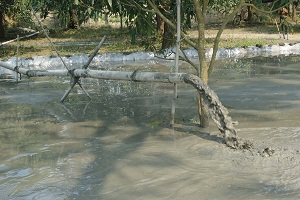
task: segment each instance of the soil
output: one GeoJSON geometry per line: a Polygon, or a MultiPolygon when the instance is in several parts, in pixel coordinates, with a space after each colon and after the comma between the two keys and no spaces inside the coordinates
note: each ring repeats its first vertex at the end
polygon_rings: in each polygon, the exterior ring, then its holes
{"type": "MultiPolygon", "coordinates": [[[[233,26],[229,24],[222,34],[220,45],[222,47],[251,46],[267,44],[294,43],[300,42],[300,32],[297,24],[293,24],[294,29],[294,33],[289,35],[288,40],[283,38],[282,34],[279,33],[275,24],[260,23],[254,24],[249,24],[243,23],[239,26],[233,26]]],[[[51,39],[59,49],[61,55],[66,55],[82,53],[88,53],[92,51],[96,43],[101,40],[102,36],[107,33],[102,33],[100,27],[107,26],[101,21],[97,22],[97,23],[90,21],[82,26],[84,28],[91,27],[99,29],[92,29],[91,32],[98,32],[96,39],[95,35],[87,36],[83,34],[82,36],[78,35],[76,37],[77,32],[70,32],[61,37],[59,35],[54,37],[51,39]]],[[[49,43],[41,33],[40,37],[32,40],[28,40],[21,42],[20,55],[24,57],[28,57],[36,55],[56,55],[49,43]]],[[[129,38],[122,38],[122,42],[127,41],[125,44],[117,43],[121,40],[115,36],[111,36],[108,34],[107,44],[115,44],[114,48],[109,45],[104,45],[101,49],[100,53],[109,52],[121,52],[144,51],[144,46],[138,46],[129,45],[129,38]]],[[[217,33],[217,29],[213,22],[210,26],[208,24],[206,33],[208,46],[212,47],[212,40],[217,33]]],[[[50,18],[43,21],[50,33],[51,38],[51,30],[57,28],[58,21],[52,18],[50,18]]],[[[188,30],[188,35],[192,38],[197,38],[197,33],[196,29],[188,30]]],[[[110,22],[109,26],[112,30],[120,26],[118,23],[110,22]]],[[[11,57],[15,55],[15,50],[16,46],[12,46],[11,53],[7,55],[11,57]]],[[[16,45],[15,43],[11,44],[16,45]]]]}
{"type": "MultiPolygon", "coordinates": [[[[260,39],[272,41],[275,43],[296,43],[300,42],[300,34],[299,32],[295,32],[292,34],[288,34],[288,39],[284,39],[282,34],[279,34],[278,29],[277,31],[276,25],[261,25],[263,24],[255,26],[254,25],[244,26],[240,27],[226,28],[222,34],[221,38],[226,39],[246,39],[244,40],[251,39],[260,39]]],[[[213,29],[211,29],[206,32],[209,38],[213,38],[217,34],[217,30],[213,29]]]]}

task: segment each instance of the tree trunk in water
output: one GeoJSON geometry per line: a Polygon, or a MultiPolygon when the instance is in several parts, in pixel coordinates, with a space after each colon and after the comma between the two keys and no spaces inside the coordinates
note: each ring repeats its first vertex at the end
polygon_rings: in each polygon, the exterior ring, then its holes
{"type": "Polygon", "coordinates": [[[205,128],[209,127],[209,113],[208,109],[205,105],[204,103],[204,99],[202,97],[200,93],[198,96],[198,112],[199,116],[200,124],[201,127],[205,128]]]}
{"type": "Polygon", "coordinates": [[[4,17],[2,12],[0,10],[0,39],[4,39],[5,37],[4,21],[4,17]]]}
{"type": "Polygon", "coordinates": [[[68,26],[69,29],[77,29],[79,25],[78,18],[77,10],[75,9],[71,9],[69,10],[69,14],[70,20],[68,26]]]}
{"type": "MultiPolygon", "coordinates": [[[[200,94],[199,93],[198,102],[198,108],[199,112],[200,126],[204,128],[209,127],[209,113],[208,109],[203,102],[204,102],[204,97],[200,94]]],[[[201,70],[201,74],[199,75],[205,84],[209,83],[208,82],[208,68],[207,64],[203,59],[201,62],[200,60],[201,70]]]]}

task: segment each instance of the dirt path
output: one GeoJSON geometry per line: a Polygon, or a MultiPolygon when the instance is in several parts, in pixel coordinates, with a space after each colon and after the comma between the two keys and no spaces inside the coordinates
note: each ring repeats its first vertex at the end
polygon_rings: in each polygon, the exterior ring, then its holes
{"type": "MultiPolygon", "coordinates": [[[[283,38],[282,34],[279,34],[276,25],[270,26],[259,25],[255,26],[231,28],[226,28],[223,33],[221,37],[223,39],[238,39],[236,38],[243,39],[259,39],[268,40],[272,41],[276,43],[296,43],[300,42],[300,33],[295,31],[293,34],[289,34],[289,38],[288,40],[284,39],[283,38]]],[[[214,29],[210,29],[206,31],[206,33],[208,38],[214,38],[216,35],[218,30],[214,29]]],[[[193,32],[193,35],[196,35],[196,32],[193,32]]]]}
{"type": "MultiPolygon", "coordinates": [[[[268,34],[262,33],[256,33],[252,32],[250,33],[247,31],[243,29],[231,30],[227,29],[227,31],[226,29],[222,35],[222,38],[237,38],[252,39],[250,38],[257,39],[264,39],[278,41],[278,43],[285,42],[300,42],[300,34],[298,33],[294,34],[290,34],[288,40],[284,39],[283,39],[282,35],[280,35],[277,33],[268,34]]],[[[216,31],[210,31],[212,30],[208,31],[208,35],[210,35],[214,36],[216,33],[216,31]]]]}

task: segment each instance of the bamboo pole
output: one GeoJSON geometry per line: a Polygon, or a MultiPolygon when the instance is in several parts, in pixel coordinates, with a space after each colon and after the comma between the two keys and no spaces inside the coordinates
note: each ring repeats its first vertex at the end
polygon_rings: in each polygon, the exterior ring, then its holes
{"type": "Polygon", "coordinates": [[[274,18],[275,23],[278,31],[279,37],[281,38],[280,30],[276,19],[274,18]]]}
{"type": "MultiPolygon", "coordinates": [[[[76,78],[92,78],[114,80],[132,81],[139,82],[151,82],[174,83],[181,83],[181,82],[192,85],[204,98],[204,102],[209,108],[210,115],[220,131],[224,136],[226,145],[230,147],[235,149],[240,148],[245,148],[245,143],[240,140],[237,136],[236,131],[233,125],[233,121],[229,115],[228,111],[222,104],[219,100],[216,94],[197,76],[184,73],[170,73],[150,72],[132,71],[134,72],[114,71],[88,70],[86,69],[76,69],[72,71],[72,75],[68,70],[33,70],[22,68],[17,68],[13,65],[2,61],[0,61],[0,66],[9,69],[13,70],[28,76],[73,76],[76,78]]],[[[69,88],[68,93],[72,90],[69,88]]],[[[74,81],[72,84],[76,84],[74,81]]],[[[67,96],[68,94],[64,94],[67,96]]]]}
{"type": "MultiPolygon", "coordinates": [[[[71,74],[71,84],[69,88],[66,92],[61,99],[61,102],[64,102],[66,98],[67,98],[69,94],[76,84],[78,84],[80,87],[88,97],[91,101],[91,98],[87,91],[84,88],[80,82],[80,77],[75,77],[72,71],[68,70],[71,74]]],[[[87,62],[82,68],[83,69],[87,69],[89,66],[94,57],[98,54],[97,53],[103,44],[107,36],[105,35],[94,50],[90,56],[87,62]]]]}
{"type": "MultiPolygon", "coordinates": [[[[17,35],[17,45],[16,60],[16,67],[20,66],[19,65],[19,50],[20,44],[19,35],[17,35]]],[[[18,83],[18,72],[15,72],[16,83],[17,81],[18,83]]]]}
{"type": "MultiPolygon", "coordinates": [[[[181,37],[180,31],[181,33],[181,12],[180,8],[181,4],[181,0],[176,0],[177,12],[177,28],[176,35],[177,33],[176,42],[176,46],[175,63],[175,68],[173,72],[174,73],[178,73],[179,59],[179,53],[181,37]]],[[[170,125],[171,127],[174,126],[175,122],[175,118],[176,102],[178,94],[177,89],[177,83],[174,83],[174,87],[172,103],[171,113],[172,117],[170,125]]]]}
{"type": "Polygon", "coordinates": [[[107,37],[105,34],[104,36],[97,46],[91,54],[90,53],[89,59],[85,65],[84,64],[83,69],[87,69],[93,59],[97,54],[103,44],[107,37]]]}

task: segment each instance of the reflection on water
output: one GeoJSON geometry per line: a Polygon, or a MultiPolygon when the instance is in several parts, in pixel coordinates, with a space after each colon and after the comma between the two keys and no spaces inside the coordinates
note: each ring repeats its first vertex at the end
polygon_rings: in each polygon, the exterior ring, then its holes
{"type": "MultiPolygon", "coordinates": [[[[196,108],[196,94],[192,87],[180,84],[176,116],[177,124],[174,129],[169,128],[172,85],[151,83],[140,83],[94,80],[86,80],[82,82],[93,98],[90,102],[77,86],[64,105],[58,102],[68,86],[67,80],[58,78],[39,78],[16,83],[1,82],[0,111],[1,128],[0,133],[0,199],[158,199],[299,199],[300,195],[300,155],[299,151],[300,133],[299,123],[300,109],[299,72],[298,57],[275,57],[238,60],[226,60],[219,63],[210,81],[210,85],[217,93],[222,101],[229,109],[233,118],[239,122],[238,128],[240,137],[255,141],[258,146],[270,146],[276,150],[272,157],[260,157],[254,152],[234,151],[223,146],[222,139],[213,125],[208,129],[200,129],[194,123],[197,115],[196,108]]],[[[164,65],[151,65],[142,67],[149,70],[162,71],[170,70],[164,65]]],[[[134,66],[117,66],[118,69],[132,70],[138,67],[134,66]]],[[[181,68],[193,73],[192,69],[182,64],[181,68]]]]}

